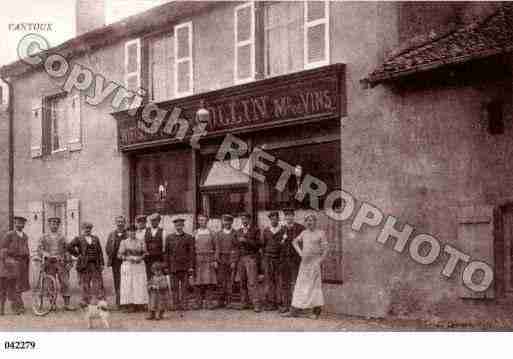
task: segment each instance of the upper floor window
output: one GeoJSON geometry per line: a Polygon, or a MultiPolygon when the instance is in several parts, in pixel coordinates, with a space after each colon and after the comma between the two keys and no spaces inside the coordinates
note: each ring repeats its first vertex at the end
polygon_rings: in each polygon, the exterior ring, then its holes
{"type": "Polygon", "coordinates": [[[305,68],[310,68],[329,64],[330,59],[329,48],[329,1],[305,1],[305,9],[304,18],[305,22],[304,31],[304,58],[305,68]]]}
{"type": "Polygon", "coordinates": [[[174,51],[175,59],[174,63],[175,73],[175,96],[185,96],[193,93],[193,68],[192,39],[192,21],[175,26],[174,30],[175,46],[174,51]]]}
{"type": "Polygon", "coordinates": [[[45,128],[48,133],[47,141],[47,145],[49,148],[49,152],[57,152],[65,149],[65,138],[67,114],[67,99],[64,93],[47,98],[47,105],[46,113],[47,117],[45,123],[45,128]]]}
{"type": "Polygon", "coordinates": [[[235,71],[234,75],[236,83],[240,83],[253,80],[255,76],[255,7],[254,2],[249,2],[244,4],[237,6],[234,13],[235,19],[235,50],[234,54],[235,58],[235,71]]]}
{"type": "Polygon", "coordinates": [[[135,39],[125,43],[125,85],[127,89],[136,92],[140,90],[141,84],[141,43],[140,39],[135,39]]]}

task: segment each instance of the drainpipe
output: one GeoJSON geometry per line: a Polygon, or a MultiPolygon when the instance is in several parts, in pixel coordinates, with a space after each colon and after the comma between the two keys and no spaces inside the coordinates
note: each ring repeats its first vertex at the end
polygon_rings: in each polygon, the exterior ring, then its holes
{"type": "Polygon", "coordinates": [[[5,77],[0,77],[4,83],[6,83],[8,87],[8,124],[9,128],[8,133],[8,168],[9,178],[8,201],[8,214],[9,230],[13,230],[14,204],[14,148],[13,119],[13,100],[14,96],[12,84],[5,77]]]}

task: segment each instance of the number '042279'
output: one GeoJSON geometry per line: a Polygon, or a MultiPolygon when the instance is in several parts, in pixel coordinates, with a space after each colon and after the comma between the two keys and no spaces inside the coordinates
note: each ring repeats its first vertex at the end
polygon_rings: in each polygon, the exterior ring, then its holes
{"type": "Polygon", "coordinates": [[[5,341],[4,344],[4,348],[7,350],[28,350],[35,349],[37,344],[33,341],[5,341]]]}

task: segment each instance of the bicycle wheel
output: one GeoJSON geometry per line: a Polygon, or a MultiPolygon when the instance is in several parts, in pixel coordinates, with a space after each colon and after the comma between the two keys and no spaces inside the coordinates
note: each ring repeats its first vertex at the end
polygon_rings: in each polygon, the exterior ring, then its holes
{"type": "Polygon", "coordinates": [[[38,316],[42,316],[46,315],[55,309],[56,302],[57,296],[57,283],[55,279],[51,276],[46,274],[42,274],[40,278],[36,287],[32,291],[32,307],[34,314],[38,316]]]}

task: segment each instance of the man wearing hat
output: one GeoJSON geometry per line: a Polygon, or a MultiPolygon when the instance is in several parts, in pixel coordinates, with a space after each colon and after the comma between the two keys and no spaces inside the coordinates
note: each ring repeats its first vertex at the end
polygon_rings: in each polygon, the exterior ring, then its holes
{"type": "Polygon", "coordinates": [[[41,262],[46,261],[47,266],[51,266],[52,269],[56,271],[62,296],[64,300],[64,309],[69,311],[74,310],[70,305],[69,272],[72,266],[72,261],[67,246],[66,239],[59,231],[59,227],[61,223],[61,219],[58,217],[49,217],[48,222],[50,231],[42,236],[39,240],[37,248],[37,253],[38,257],[41,262]]]}
{"type": "Polygon", "coordinates": [[[177,310],[186,310],[185,297],[189,286],[188,277],[194,273],[195,246],[193,236],[184,232],[184,227],[185,219],[176,217],[173,221],[175,229],[175,233],[171,233],[166,237],[165,246],[165,251],[164,260],[167,265],[168,273],[170,274],[174,308],[177,310]]]}
{"type": "Polygon", "coordinates": [[[151,270],[153,263],[162,262],[163,258],[164,250],[164,240],[166,237],[164,230],[159,226],[161,221],[161,217],[159,213],[154,213],[149,216],[150,223],[150,227],[146,229],[145,238],[145,242],[148,254],[145,260],[146,267],[147,279],[150,280],[152,275],[152,270],[151,270]]]}
{"type": "Polygon", "coordinates": [[[81,227],[82,229],[82,234],[76,237],[69,243],[68,248],[69,252],[78,258],[76,268],[79,275],[79,280],[81,285],[82,295],[81,305],[84,306],[88,305],[93,297],[100,299],[104,299],[102,274],[104,266],[104,262],[103,251],[98,237],[91,234],[93,226],[90,222],[83,222],[81,227]]]}
{"type": "Polygon", "coordinates": [[[117,216],[115,220],[116,229],[109,233],[108,239],[106,245],[106,252],[108,260],[107,266],[111,266],[112,270],[115,293],[115,304],[119,309],[120,303],[120,277],[122,260],[118,257],[118,253],[120,246],[121,242],[127,238],[126,224],[126,220],[124,216],[117,216]]]}
{"type": "Polygon", "coordinates": [[[271,211],[268,215],[270,222],[270,226],[265,228],[262,235],[263,245],[263,254],[264,276],[266,290],[266,305],[265,309],[270,311],[278,309],[277,305],[279,298],[278,287],[277,285],[279,277],[280,265],[281,240],[285,231],[279,224],[279,213],[276,211],[271,211]]]}
{"type": "Polygon", "coordinates": [[[296,222],[295,221],[295,211],[292,207],[283,209],[285,220],[284,230],[281,242],[280,264],[279,277],[279,287],[282,307],[280,308],[280,312],[284,313],[290,310],[291,303],[294,286],[298,273],[301,258],[293,247],[292,242],[305,228],[304,226],[296,222]]]}
{"type": "Polygon", "coordinates": [[[14,312],[19,315],[25,312],[24,304],[22,298],[22,293],[30,289],[29,280],[29,272],[30,254],[28,244],[28,237],[23,231],[26,222],[26,218],[19,216],[14,216],[15,231],[8,231],[0,242],[0,315],[5,314],[5,305],[6,297],[8,297],[11,303],[14,312]]]}
{"type": "Polygon", "coordinates": [[[217,277],[220,294],[220,298],[219,307],[230,306],[232,299],[232,288],[239,254],[238,249],[239,244],[236,231],[232,228],[233,220],[233,216],[225,213],[222,217],[222,229],[216,234],[216,249],[215,254],[217,270],[217,277]]]}
{"type": "Polygon", "coordinates": [[[258,274],[257,263],[257,257],[260,247],[260,231],[258,228],[251,226],[251,216],[247,213],[241,213],[241,219],[242,227],[237,231],[237,235],[239,255],[237,270],[241,277],[241,301],[246,309],[253,305],[254,312],[261,312],[257,286],[257,278],[258,274]]]}

